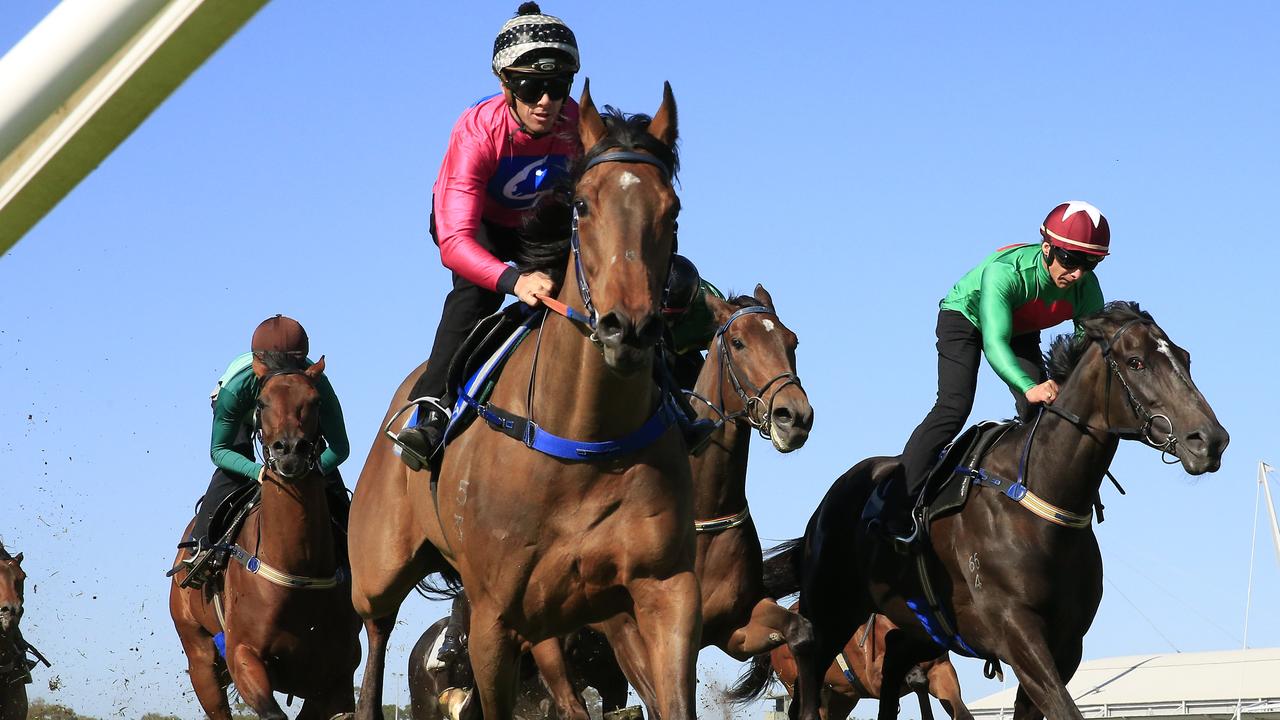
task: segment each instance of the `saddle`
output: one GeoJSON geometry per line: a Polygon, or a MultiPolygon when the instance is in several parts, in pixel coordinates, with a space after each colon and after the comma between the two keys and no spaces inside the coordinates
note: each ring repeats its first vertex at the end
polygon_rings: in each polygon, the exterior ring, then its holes
{"type": "Polygon", "coordinates": [[[446,387],[456,394],[444,440],[445,446],[462,433],[477,417],[474,406],[461,398],[464,393],[480,403],[485,402],[492,393],[506,361],[546,311],[536,310],[521,302],[514,302],[496,313],[481,320],[471,332],[455,354],[450,363],[446,387]]]}

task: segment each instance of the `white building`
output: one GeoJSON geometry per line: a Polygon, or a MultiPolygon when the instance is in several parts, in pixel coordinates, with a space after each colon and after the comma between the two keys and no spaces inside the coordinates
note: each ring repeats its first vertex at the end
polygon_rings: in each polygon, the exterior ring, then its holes
{"type": "MultiPolygon", "coordinates": [[[[1280,718],[1280,647],[1252,650],[1142,655],[1101,659],[1082,663],[1067,688],[1085,718],[1280,718]]],[[[968,704],[975,718],[1012,719],[1016,688],[1011,681],[1010,688],[968,704]]]]}

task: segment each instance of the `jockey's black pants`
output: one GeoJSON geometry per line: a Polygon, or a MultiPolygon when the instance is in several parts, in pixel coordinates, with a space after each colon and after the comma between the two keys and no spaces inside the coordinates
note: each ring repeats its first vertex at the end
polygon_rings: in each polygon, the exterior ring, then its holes
{"type": "MultiPolygon", "coordinates": [[[[912,434],[902,452],[901,459],[904,469],[908,497],[914,498],[926,479],[926,475],[941,451],[962,430],[971,411],[975,395],[983,344],[981,332],[960,312],[945,309],[939,311],[937,324],[938,380],[937,400],[929,413],[912,434]]],[[[1040,348],[1040,332],[1032,332],[1013,336],[1010,345],[1022,369],[1036,382],[1043,382],[1046,374],[1040,348]]],[[[1027,418],[1030,405],[1023,394],[1011,388],[1019,417],[1027,418]]]]}
{"type": "MultiPolygon", "coordinates": [[[[500,309],[505,294],[475,285],[458,274],[452,273],[453,288],[445,298],[427,367],[415,383],[409,395],[410,400],[427,396],[442,399],[446,394],[449,367],[454,356],[471,331],[480,320],[500,309]]],[[[519,237],[516,230],[484,222],[484,231],[474,238],[479,245],[504,262],[515,259],[519,246],[519,237]]],[[[433,214],[431,224],[431,233],[438,245],[433,214]]]]}

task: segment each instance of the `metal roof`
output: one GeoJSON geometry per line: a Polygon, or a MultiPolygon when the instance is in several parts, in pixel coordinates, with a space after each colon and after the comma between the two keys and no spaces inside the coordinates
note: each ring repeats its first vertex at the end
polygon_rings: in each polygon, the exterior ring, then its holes
{"type": "MultiPolygon", "coordinates": [[[[1244,717],[1280,717],[1280,647],[1248,650],[1139,655],[1099,659],[1082,663],[1067,688],[1086,718],[1143,717],[1233,716],[1239,703],[1244,717]]],[[[1016,686],[1011,683],[1011,688],[967,704],[976,718],[1011,718],[1016,686]]]]}

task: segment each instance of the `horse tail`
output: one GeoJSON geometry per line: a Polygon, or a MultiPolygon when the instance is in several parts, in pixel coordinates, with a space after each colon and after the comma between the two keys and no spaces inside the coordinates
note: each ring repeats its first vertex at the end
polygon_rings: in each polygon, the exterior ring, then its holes
{"type": "Polygon", "coordinates": [[[734,686],[725,691],[724,696],[731,704],[740,706],[748,704],[761,698],[772,683],[773,668],[770,653],[753,656],[749,663],[737,680],[734,686]]]}
{"type": "Polygon", "coordinates": [[[803,537],[783,542],[766,552],[764,563],[764,587],[769,596],[778,599],[800,592],[801,587],[801,573],[804,561],[803,537]]]}
{"type": "Polygon", "coordinates": [[[452,600],[459,594],[463,587],[461,577],[453,567],[447,567],[446,569],[429,575],[414,585],[417,593],[428,600],[452,600]]]}

